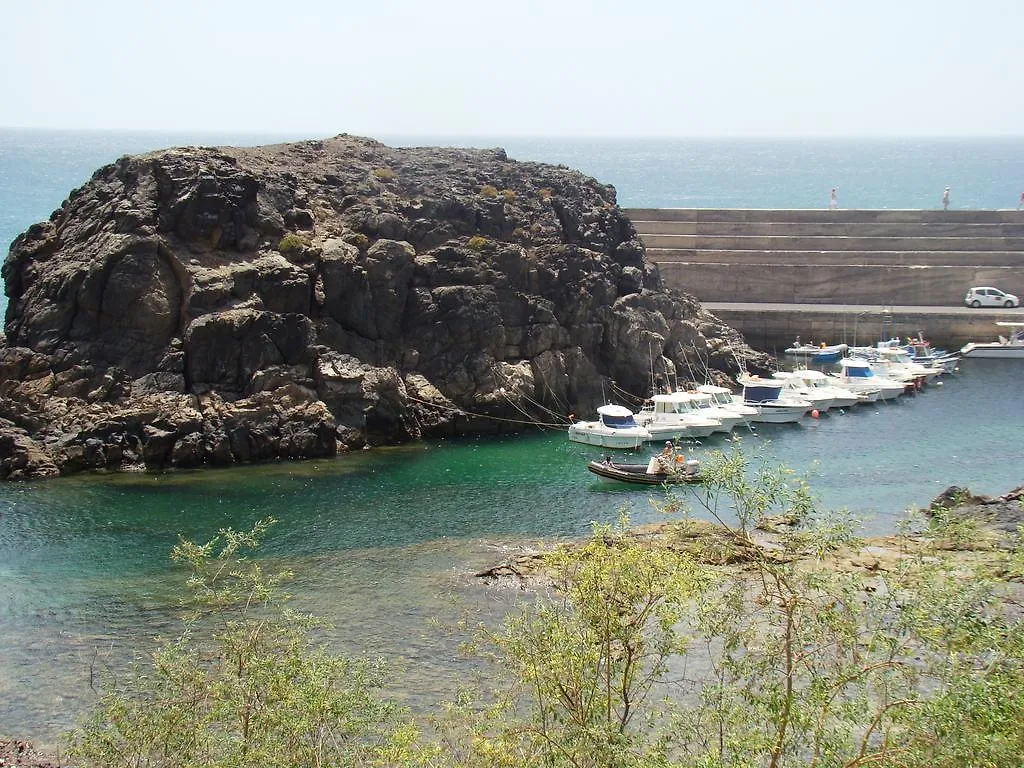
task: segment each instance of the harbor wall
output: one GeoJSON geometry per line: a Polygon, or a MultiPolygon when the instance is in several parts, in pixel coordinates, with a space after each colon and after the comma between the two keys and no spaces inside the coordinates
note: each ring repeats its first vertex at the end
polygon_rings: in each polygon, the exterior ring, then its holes
{"type": "Polygon", "coordinates": [[[1024,296],[1024,211],[701,209],[626,209],[652,260],[657,263],[667,285],[694,295],[703,302],[749,302],[956,306],[970,286],[990,285],[1024,296]]]}
{"type": "Polygon", "coordinates": [[[935,345],[950,350],[957,350],[969,341],[994,341],[1002,331],[994,324],[1000,320],[1024,321],[1024,316],[1018,309],[1010,313],[998,310],[980,310],[957,312],[931,308],[848,307],[714,304],[704,306],[726,323],[741,332],[748,344],[757,349],[778,355],[798,337],[803,342],[847,343],[853,345],[870,345],[879,340],[922,334],[935,345]]]}
{"type": "Polygon", "coordinates": [[[1022,319],[980,310],[964,313],[963,295],[971,286],[990,285],[1024,297],[1024,210],[949,210],[625,209],[646,247],[648,259],[656,263],[666,285],[693,295],[744,334],[753,346],[767,350],[788,346],[796,334],[804,339],[845,340],[862,319],[874,317],[875,340],[884,320],[893,326],[893,335],[912,335],[923,330],[933,339],[949,346],[995,338],[994,319],[1022,319]]]}

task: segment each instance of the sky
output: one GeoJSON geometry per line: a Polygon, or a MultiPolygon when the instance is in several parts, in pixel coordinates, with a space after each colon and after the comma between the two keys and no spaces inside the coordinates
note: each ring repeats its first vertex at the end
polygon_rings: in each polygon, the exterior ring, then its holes
{"type": "Polygon", "coordinates": [[[383,0],[0,0],[0,127],[120,130],[273,132],[307,134],[507,136],[764,136],[1024,136],[1024,2],[977,0],[823,0],[691,1],[497,0],[402,2],[383,0]]]}

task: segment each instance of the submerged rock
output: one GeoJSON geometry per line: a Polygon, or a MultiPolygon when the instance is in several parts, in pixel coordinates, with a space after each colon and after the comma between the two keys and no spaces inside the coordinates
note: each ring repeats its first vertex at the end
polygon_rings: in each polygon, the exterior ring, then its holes
{"type": "Polygon", "coordinates": [[[0,478],[30,477],[84,469],[183,466],[333,455],[337,451],[447,433],[521,428],[523,421],[553,422],[552,414],[586,413],[613,390],[644,397],[654,380],[663,384],[688,376],[720,378],[736,370],[737,356],[758,371],[767,362],[691,297],[666,290],[631,224],[616,205],[614,189],[566,167],[510,160],[503,150],[395,149],[371,140],[342,135],[332,139],[254,148],[178,148],[124,158],[100,169],[49,218],[16,238],[2,270],[7,292],[6,341],[0,348],[0,478]]]}

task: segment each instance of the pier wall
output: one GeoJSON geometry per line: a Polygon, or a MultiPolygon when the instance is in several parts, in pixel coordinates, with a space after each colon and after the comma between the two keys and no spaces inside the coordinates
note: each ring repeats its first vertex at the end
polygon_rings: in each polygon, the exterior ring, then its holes
{"type": "Polygon", "coordinates": [[[1024,211],[692,209],[626,209],[629,216],[667,284],[696,296],[703,302],[777,302],[835,304],[957,306],[969,286],[990,285],[1024,296],[1024,211]]]}
{"type": "Polygon", "coordinates": [[[724,320],[741,331],[751,345],[769,352],[787,347],[798,334],[802,339],[869,343],[885,335],[914,335],[923,330],[931,340],[949,347],[995,338],[997,319],[1024,319],[1024,310],[965,310],[962,297],[970,286],[991,285],[1024,298],[1024,211],[705,209],[625,209],[646,247],[648,259],[657,263],[665,284],[695,296],[724,320]]]}
{"type": "Polygon", "coordinates": [[[853,345],[870,345],[881,339],[922,335],[939,347],[955,350],[970,341],[994,341],[1001,330],[994,324],[998,320],[1024,320],[1024,314],[1009,314],[996,310],[955,311],[945,312],[940,308],[884,307],[834,307],[807,305],[722,305],[713,303],[703,305],[724,322],[741,332],[748,344],[757,349],[778,355],[798,337],[804,342],[847,343],[853,345]]]}

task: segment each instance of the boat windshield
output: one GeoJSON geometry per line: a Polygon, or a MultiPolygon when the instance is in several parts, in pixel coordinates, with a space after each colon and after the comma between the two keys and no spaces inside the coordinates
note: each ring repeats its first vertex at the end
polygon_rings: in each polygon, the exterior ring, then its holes
{"type": "Polygon", "coordinates": [[[873,377],[873,372],[868,366],[848,366],[845,370],[847,376],[851,378],[869,378],[873,377]]]}
{"type": "Polygon", "coordinates": [[[603,423],[607,426],[614,429],[621,429],[632,428],[637,426],[632,414],[625,416],[617,416],[602,414],[601,418],[603,423]]]}

